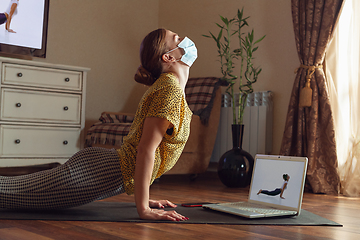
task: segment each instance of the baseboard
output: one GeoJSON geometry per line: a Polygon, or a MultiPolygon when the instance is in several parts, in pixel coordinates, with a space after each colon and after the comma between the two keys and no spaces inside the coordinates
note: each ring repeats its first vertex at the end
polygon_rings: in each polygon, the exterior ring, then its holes
{"type": "Polygon", "coordinates": [[[210,162],[208,167],[207,172],[217,172],[218,164],[218,162],[210,162]]]}

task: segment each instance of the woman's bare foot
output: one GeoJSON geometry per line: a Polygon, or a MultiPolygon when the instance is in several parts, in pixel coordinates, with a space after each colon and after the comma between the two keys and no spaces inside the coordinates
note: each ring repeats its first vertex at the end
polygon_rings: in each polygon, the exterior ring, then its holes
{"type": "Polygon", "coordinates": [[[262,191],[262,190],[261,188],[257,194],[258,196],[262,191]]]}
{"type": "Polygon", "coordinates": [[[7,29],[7,31],[13,33],[17,33],[15,31],[11,29],[7,29]]]}

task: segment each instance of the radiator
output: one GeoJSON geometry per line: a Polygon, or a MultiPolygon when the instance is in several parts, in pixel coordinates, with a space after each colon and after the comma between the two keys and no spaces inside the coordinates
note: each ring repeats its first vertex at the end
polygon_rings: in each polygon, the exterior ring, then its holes
{"type": "MultiPolygon", "coordinates": [[[[272,92],[268,91],[264,92],[256,92],[249,94],[244,112],[244,122],[243,149],[251,154],[253,157],[257,154],[270,154],[272,150],[272,127],[273,111],[272,92]]],[[[231,126],[233,122],[231,100],[227,94],[223,94],[222,97],[221,111],[219,125],[216,139],[211,159],[211,162],[218,162],[223,153],[233,148],[232,140],[231,126]]]]}

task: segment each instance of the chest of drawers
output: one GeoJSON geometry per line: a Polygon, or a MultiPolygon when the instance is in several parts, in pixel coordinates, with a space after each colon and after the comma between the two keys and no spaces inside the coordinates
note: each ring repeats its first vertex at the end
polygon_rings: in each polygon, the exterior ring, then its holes
{"type": "Polygon", "coordinates": [[[21,166],[57,162],[62,163],[83,147],[83,132],[85,125],[85,100],[87,68],[59,65],[0,57],[1,84],[0,95],[0,167],[13,166],[21,166]]]}

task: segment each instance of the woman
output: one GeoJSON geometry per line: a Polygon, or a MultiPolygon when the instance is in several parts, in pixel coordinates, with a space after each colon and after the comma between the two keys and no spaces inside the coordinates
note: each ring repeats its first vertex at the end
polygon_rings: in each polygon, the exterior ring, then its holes
{"type": "Polygon", "coordinates": [[[176,207],[176,205],[166,200],[155,201],[149,199],[149,187],[152,182],[174,166],[180,155],[188,138],[190,122],[192,114],[185,101],[184,89],[188,79],[190,67],[197,57],[196,46],[187,38],[181,38],[175,33],[168,30],[158,29],[148,34],[144,39],[141,45],[140,52],[141,64],[135,76],[136,81],[150,86],[140,102],[132,125],[129,133],[120,149],[87,148],[77,153],[64,164],[56,168],[24,176],[6,177],[0,177],[0,208],[21,208],[44,209],[74,207],[121,193],[135,194],[135,202],[139,216],[143,219],[170,220],[177,221],[189,219],[173,211],[165,211],[160,208],[168,207],[176,207]]]}
{"type": "Polygon", "coordinates": [[[17,33],[14,30],[10,29],[10,24],[13,16],[16,12],[17,6],[18,8],[19,0],[10,0],[10,3],[7,9],[4,13],[0,13],[0,25],[6,23],[5,25],[5,29],[9,32],[13,33],[17,33]]]}
{"type": "Polygon", "coordinates": [[[287,174],[283,174],[283,178],[284,180],[283,184],[281,188],[277,188],[274,190],[273,191],[263,190],[260,189],[257,195],[262,194],[260,193],[265,194],[271,196],[275,196],[280,194],[280,198],[284,199],[286,199],[282,196],[284,191],[287,187],[288,182],[290,178],[291,177],[287,174]]]}

